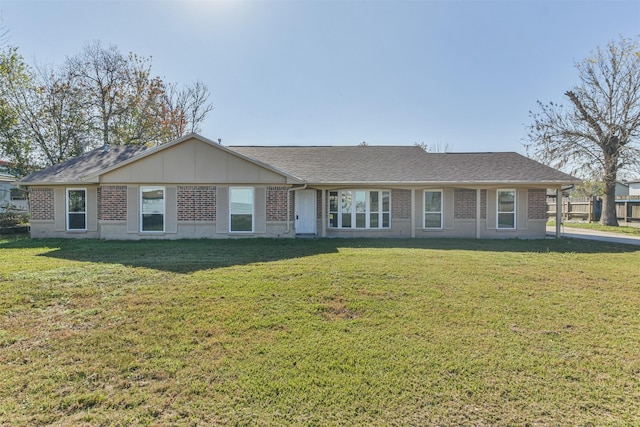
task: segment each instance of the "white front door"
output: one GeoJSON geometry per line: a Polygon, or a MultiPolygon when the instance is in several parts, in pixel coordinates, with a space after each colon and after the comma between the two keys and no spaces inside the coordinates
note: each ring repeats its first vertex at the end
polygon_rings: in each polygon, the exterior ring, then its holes
{"type": "Polygon", "coordinates": [[[297,234],[316,234],[316,190],[299,190],[295,192],[295,229],[297,234]]]}

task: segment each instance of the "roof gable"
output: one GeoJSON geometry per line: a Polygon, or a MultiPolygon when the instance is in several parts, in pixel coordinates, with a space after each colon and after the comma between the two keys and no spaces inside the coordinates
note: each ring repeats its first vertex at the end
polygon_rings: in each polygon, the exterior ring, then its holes
{"type": "Polygon", "coordinates": [[[177,183],[200,182],[247,182],[258,183],[264,181],[301,183],[299,179],[272,166],[238,153],[196,134],[190,134],[165,144],[151,148],[144,146],[110,146],[97,148],[80,156],[31,174],[17,182],[26,185],[65,184],[80,184],[106,182],[170,182],[177,183]]]}
{"type": "Polygon", "coordinates": [[[100,182],[111,183],[234,183],[240,184],[248,183],[300,183],[300,180],[285,172],[278,170],[272,166],[233,151],[221,145],[195,134],[191,134],[172,142],[149,150],[124,162],[104,170],[99,171],[95,176],[100,178],[100,182]]]}

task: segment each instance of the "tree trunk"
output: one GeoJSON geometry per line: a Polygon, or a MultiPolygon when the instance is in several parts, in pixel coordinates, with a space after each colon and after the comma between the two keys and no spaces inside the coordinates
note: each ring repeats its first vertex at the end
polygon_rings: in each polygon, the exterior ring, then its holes
{"type": "Polygon", "coordinates": [[[613,180],[609,178],[609,173],[605,180],[605,189],[604,193],[601,220],[602,225],[614,226],[618,226],[615,198],[616,181],[615,178],[613,180]]]}

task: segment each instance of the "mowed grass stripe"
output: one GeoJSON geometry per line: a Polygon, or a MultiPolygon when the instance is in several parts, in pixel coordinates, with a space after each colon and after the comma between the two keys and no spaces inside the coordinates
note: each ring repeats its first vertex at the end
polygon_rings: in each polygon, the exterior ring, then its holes
{"type": "Polygon", "coordinates": [[[135,425],[178,424],[201,425],[389,425],[640,424],[640,254],[635,247],[579,241],[373,240],[319,240],[157,241],[123,242],[12,239],[0,241],[0,424],[21,425],[76,424],[135,425]]]}

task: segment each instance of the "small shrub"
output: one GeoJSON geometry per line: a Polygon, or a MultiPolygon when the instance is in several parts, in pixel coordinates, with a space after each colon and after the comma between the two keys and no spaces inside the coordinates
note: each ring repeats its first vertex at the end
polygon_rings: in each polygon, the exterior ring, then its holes
{"type": "Polygon", "coordinates": [[[0,211],[0,227],[6,227],[23,226],[29,224],[29,214],[17,209],[14,205],[10,205],[6,205],[2,211],[0,211]]]}

